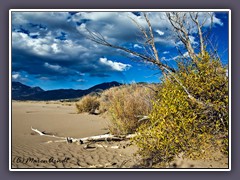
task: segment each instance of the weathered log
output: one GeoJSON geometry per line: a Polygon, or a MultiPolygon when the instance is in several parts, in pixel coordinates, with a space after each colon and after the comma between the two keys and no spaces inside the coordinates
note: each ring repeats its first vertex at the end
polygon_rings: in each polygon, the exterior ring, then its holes
{"type": "MultiPolygon", "coordinates": [[[[65,142],[72,143],[77,142],[81,144],[89,143],[90,142],[107,141],[120,141],[129,139],[137,135],[135,134],[122,135],[116,136],[117,135],[108,134],[93,136],[82,138],[77,138],[65,137],[61,137],[53,135],[50,135],[38,130],[31,127],[32,130],[37,133],[41,136],[51,137],[54,138],[65,139],[64,143],[65,142]]],[[[63,141],[59,141],[57,142],[61,142],[63,141]]]]}

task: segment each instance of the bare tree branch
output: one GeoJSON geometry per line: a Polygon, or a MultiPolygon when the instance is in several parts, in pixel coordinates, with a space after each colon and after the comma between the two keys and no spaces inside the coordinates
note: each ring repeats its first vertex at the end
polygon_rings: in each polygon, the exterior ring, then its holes
{"type": "MultiPolygon", "coordinates": [[[[161,59],[159,57],[158,52],[156,48],[154,39],[153,30],[150,22],[148,18],[146,13],[143,13],[145,20],[147,23],[148,31],[134,19],[130,18],[136,25],[143,35],[145,39],[146,46],[145,51],[147,52],[148,46],[151,53],[152,51],[154,56],[143,54],[124,47],[112,44],[105,39],[101,34],[93,32],[87,29],[89,33],[89,39],[96,43],[123,51],[133,55],[139,57],[145,61],[143,62],[148,62],[156,64],[166,78],[166,72],[182,87],[184,91],[188,96],[188,98],[197,103],[205,107],[209,107],[213,106],[212,104],[203,102],[193,96],[175,74],[176,73],[175,69],[170,67],[167,65],[162,63],[161,59]]],[[[187,17],[187,13],[171,12],[166,13],[168,19],[170,23],[173,27],[177,35],[180,40],[184,45],[187,50],[189,55],[193,62],[197,68],[198,63],[198,59],[193,47],[191,43],[189,29],[188,31],[185,24],[189,24],[187,17]]],[[[202,56],[204,55],[204,42],[202,32],[202,28],[206,20],[204,20],[202,24],[199,23],[198,18],[198,13],[190,13],[190,17],[197,27],[200,41],[200,45],[202,56]]]]}
{"type": "Polygon", "coordinates": [[[148,18],[147,17],[146,13],[144,13],[144,16],[146,21],[148,25],[149,31],[151,38],[149,43],[151,46],[154,53],[154,55],[156,59],[157,62],[161,62],[160,61],[157,50],[155,45],[154,38],[154,37],[151,24],[148,18]]]}
{"type": "Polygon", "coordinates": [[[146,39],[146,43],[150,45],[150,50],[152,50],[154,54],[154,58],[148,55],[137,52],[129,49],[122,46],[115,45],[109,42],[99,33],[92,32],[91,30],[87,29],[85,30],[87,30],[89,34],[88,39],[96,43],[123,51],[131,54],[135,56],[139,57],[145,61],[148,62],[152,63],[158,66],[158,67],[162,72],[164,75],[164,68],[166,68],[173,72],[175,72],[177,71],[173,68],[161,62],[161,61],[159,58],[157,50],[155,46],[154,39],[154,38],[151,25],[149,19],[148,20],[146,13],[144,16],[146,21],[147,21],[149,28],[150,38],[149,40],[149,35],[148,35],[146,30],[138,23],[135,20],[133,21],[138,27],[144,35],[146,39]]]}
{"type": "Polygon", "coordinates": [[[210,23],[210,27],[208,31],[207,32],[207,33],[204,37],[205,40],[208,39],[212,31],[213,23],[213,12],[212,14],[210,13],[206,13],[210,16],[211,22],[210,23]]]}
{"type": "Polygon", "coordinates": [[[176,32],[178,37],[184,45],[186,48],[189,54],[189,55],[195,64],[197,64],[197,57],[191,44],[191,39],[190,41],[189,33],[185,27],[184,25],[184,21],[186,21],[186,13],[183,13],[182,17],[178,12],[173,12],[171,13],[167,12],[166,15],[170,23],[173,27],[175,31],[176,32]]]}
{"type": "Polygon", "coordinates": [[[200,43],[201,56],[203,57],[204,55],[204,42],[202,32],[202,28],[204,21],[201,26],[199,23],[198,18],[198,13],[199,12],[195,13],[195,17],[193,17],[194,13],[190,13],[190,16],[192,20],[196,25],[198,30],[199,39],[200,43]]]}

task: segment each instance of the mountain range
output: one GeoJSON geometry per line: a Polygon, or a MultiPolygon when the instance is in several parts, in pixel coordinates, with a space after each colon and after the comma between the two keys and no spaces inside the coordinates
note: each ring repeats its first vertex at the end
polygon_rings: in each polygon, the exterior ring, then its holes
{"type": "Polygon", "coordinates": [[[115,81],[111,82],[108,82],[99,84],[92,87],[88,89],[84,90],[78,89],[80,90],[69,89],[65,89],[49,90],[45,91],[39,87],[31,87],[23,84],[19,82],[12,82],[12,100],[34,100],[38,101],[47,100],[56,100],[71,99],[75,99],[91,93],[97,93],[115,86],[119,86],[123,84],[120,83],[115,81]]]}

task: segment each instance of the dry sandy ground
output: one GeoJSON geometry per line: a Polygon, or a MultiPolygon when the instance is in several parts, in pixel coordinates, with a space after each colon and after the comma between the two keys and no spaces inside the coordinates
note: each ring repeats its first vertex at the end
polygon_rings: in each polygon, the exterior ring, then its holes
{"type": "Polygon", "coordinates": [[[76,110],[74,104],[65,105],[60,103],[52,102],[48,103],[44,102],[13,102],[12,107],[12,168],[97,168],[107,168],[130,167],[135,164],[133,154],[136,148],[128,145],[129,141],[117,142],[104,142],[92,144],[86,148],[86,145],[81,145],[74,143],[70,144],[65,142],[46,143],[46,142],[58,140],[54,138],[41,136],[30,129],[32,127],[48,134],[53,134],[57,136],[79,138],[108,133],[108,120],[95,115],[81,114],[76,114],[76,110]]]}
{"type": "MultiPolygon", "coordinates": [[[[128,168],[139,167],[139,156],[138,158],[133,155],[136,152],[137,148],[129,143],[131,141],[111,142],[101,142],[90,144],[87,149],[85,144],[82,145],[74,143],[58,142],[47,143],[59,139],[41,136],[30,129],[32,127],[48,134],[52,134],[57,136],[66,137],[80,138],[108,133],[108,120],[99,116],[84,114],[76,114],[76,111],[74,103],[47,102],[19,102],[13,101],[12,106],[12,168],[128,168]]],[[[201,160],[195,161],[178,158],[172,163],[171,167],[184,168],[228,168],[228,159],[220,154],[217,154],[213,156],[212,160],[201,160]]]]}

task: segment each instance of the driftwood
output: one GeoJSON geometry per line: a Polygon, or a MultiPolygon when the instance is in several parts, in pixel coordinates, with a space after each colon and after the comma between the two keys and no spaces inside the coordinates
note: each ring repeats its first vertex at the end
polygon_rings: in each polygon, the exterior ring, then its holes
{"type": "Polygon", "coordinates": [[[62,139],[64,140],[50,141],[46,142],[48,143],[55,142],[65,142],[72,143],[76,142],[81,144],[85,144],[90,142],[107,141],[120,141],[129,139],[135,136],[136,136],[136,134],[122,135],[116,136],[118,135],[107,134],[95,136],[93,136],[82,138],[77,138],[65,137],[61,137],[53,135],[50,135],[41,131],[38,130],[31,127],[31,130],[37,133],[41,136],[43,136],[62,139]]]}
{"type": "Polygon", "coordinates": [[[86,142],[99,141],[119,141],[129,139],[135,136],[135,134],[124,135],[118,136],[110,134],[105,134],[103,135],[93,136],[77,139],[78,140],[79,140],[81,144],[88,143],[86,142]]]}
{"type": "Polygon", "coordinates": [[[53,137],[54,138],[67,139],[65,137],[61,137],[53,135],[48,134],[43,131],[39,131],[38,129],[35,129],[31,127],[31,130],[37,133],[41,136],[53,137]]]}

